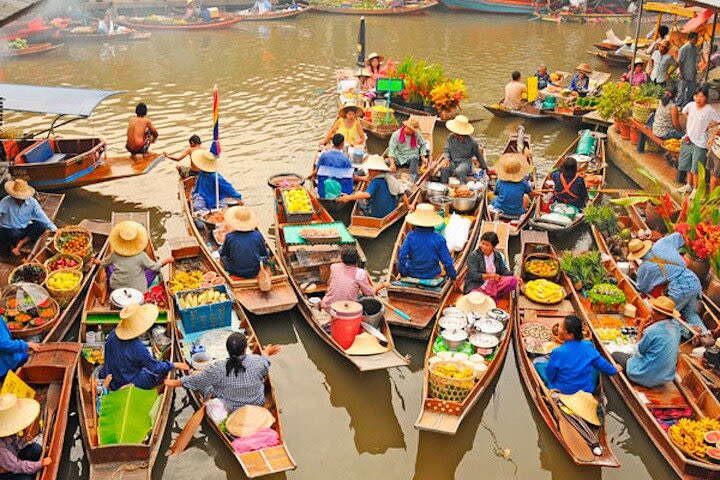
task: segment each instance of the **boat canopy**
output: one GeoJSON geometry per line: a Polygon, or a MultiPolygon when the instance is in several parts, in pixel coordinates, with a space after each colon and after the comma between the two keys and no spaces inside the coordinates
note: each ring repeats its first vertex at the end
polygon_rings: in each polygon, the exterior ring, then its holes
{"type": "Polygon", "coordinates": [[[84,89],[82,88],[52,87],[29,85],[0,83],[0,96],[3,100],[2,108],[6,110],[44,114],[54,114],[60,116],[72,116],[86,118],[90,116],[99,103],[109,97],[117,94],[124,93],[124,91],[84,89]]]}
{"type": "Polygon", "coordinates": [[[693,18],[699,10],[695,8],[688,8],[681,4],[671,3],[652,2],[648,2],[643,5],[644,12],[654,12],[693,18]]]}

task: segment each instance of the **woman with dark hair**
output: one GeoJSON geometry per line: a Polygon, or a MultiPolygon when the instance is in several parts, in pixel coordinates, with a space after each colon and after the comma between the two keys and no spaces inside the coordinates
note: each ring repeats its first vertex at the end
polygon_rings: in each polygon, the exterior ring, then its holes
{"type": "Polygon", "coordinates": [[[562,344],[551,352],[548,361],[539,361],[535,363],[535,368],[550,389],[558,390],[561,394],[571,395],[581,390],[592,394],[596,388],[598,371],[613,376],[619,371],[620,367],[614,365],[600,355],[592,343],[583,337],[582,322],[577,316],[566,316],[559,326],[558,337],[562,344]]]}
{"type": "Polygon", "coordinates": [[[552,201],[575,206],[580,210],[584,208],[588,200],[588,194],[585,182],[583,178],[577,171],[577,160],[572,156],[566,156],[559,169],[552,172],[551,177],[554,184],[554,192],[552,197],[552,201]]]}
{"type": "Polygon", "coordinates": [[[335,263],[330,266],[330,273],[327,292],[321,302],[321,308],[326,309],[330,307],[334,302],[343,301],[356,301],[361,291],[364,296],[372,296],[376,293],[368,274],[365,270],[359,267],[360,259],[357,251],[355,247],[345,247],[341,253],[341,263],[335,263]]]}
{"type": "Polygon", "coordinates": [[[173,387],[181,386],[193,390],[201,391],[205,397],[212,396],[221,400],[228,413],[232,412],[245,405],[254,405],[263,406],[265,402],[265,380],[268,374],[271,361],[266,357],[274,355],[280,351],[280,346],[269,344],[263,348],[262,355],[248,353],[247,337],[242,333],[236,332],[227,337],[226,344],[228,359],[216,361],[204,371],[186,376],[180,379],[169,379],[164,382],[166,386],[173,387]]]}
{"type": "Polygon", "coordinates": [[[672,138],[682,138],[681,127],[678,108],[675,99],[677,92],[675,85],[667,88],[662,97],[660,103],[655,112],[652,127],[653,134],[664,140],[672,138]]]}
{"type": "Polygon", "coordinates": [[[517,288],[518,281],[509,269],[500,253],[495,250],[499,242],[499,238],[495,232],[489,231],[483,233],[480,239],[479,248],[470,254],[467,261],[468,268],[462,293],[467,294],[475,290],[480,291],[490,296],[496,301],[517,288]]]}

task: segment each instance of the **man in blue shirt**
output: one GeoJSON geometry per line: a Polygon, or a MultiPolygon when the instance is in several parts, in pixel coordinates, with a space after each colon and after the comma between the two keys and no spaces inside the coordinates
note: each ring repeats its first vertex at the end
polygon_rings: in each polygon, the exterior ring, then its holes
{"type": "Polygon", "coordinates": [[[20,256],[22,247],[29,242],[36,242],[46,230],[53,232],[58,229],[42,209],[38,201],[34,198],[35,189],[27,184],[26,180],[11,180],[5,183],[5,188],[8,195],[0,201],[0,253],[7,255],[11,253],[15,256],[20,256]]]}
{"type": "Polygon", "coordinates": [[[376,218],[383,218],[394,211],[398,204],[398,197],[407,204],[407,199],[403,192],[395,189],[396,179],[389,179],[393,184],[392,188],[386,176],[390,170],[383,158],[378,155],[370,155],[362,167],[367,171],[369,184],[364,191],[360,191],[350,195],[344,194],[336,201],[343,203],[358,200],[366,200],[367,202],[364,206],[367,215],[376,218]]]}
{"type": "Polygon", "coordinates": [[[36,352],[40,350],[40,345],[32,342],[28,342],[18,339],[13,339],[10,331],[4,319],[0,316],[0,386],[8,371],[14,371],[25,363],[29,357],[29,352],[36,352]]]}
{"type": "Polygon", "coordinates": [[[433,205],[424,203],[418,205],[415,211],[408,215],[407,222],[415,227],[408,233],[398,253],[398,270],[401,276],[422,279],[433,279],[441,275],[440,263],[444,266],[447,277],[455,279],[457,275],[445,238],[433,230],[444,222],[444,218],[436,213],[433,205]]]}
{"type": "Polygon", "coordinates": [[[533,189],[524,177],[531,171],[530,165],[523,154],[511,154],[502,154],[495,167],[497,172],[498,179],[495,186],[495,197],[491,205],[491,211],[496,211],[508,216],[520,216],[526,212],[524,205],[524,198],[525,194],[531,194],[533,189]]]}
{"type": "Polygon", "coordinates": [[[264,237],[257,229],[257,218],[250,208],[244,206],[230,207],[225,213],[225,222],[232,231],[226,235],[223,246],[220,251],[220,257],[226,271],[232,275],[248,279],[257,277],[260,269],[260,262],[269,257],[264,237]]]}
{"type": "Polygon", "coordinates": [[[354,188],[353,181],[354,169],[350,160],[343,152],[344,144],[344,136],[337,132],[332,138],[332,142],[333,148],[320,154],[316,164],[316,169],[311,173],[310,178],[317,176],[317,191],[320,198],[336,198],[342,194],[351,194],[354,188]],[[334,188],[326,189],[327,185],[339,184],[341,190],[335,195],[334,188]]]}
{"type": "Polygon", "coordinates": [[[194,150],[190,155],[191,162],[199,168],[200,172],[196,178],[195,185],[192,191],[192,203],[194,212],[205,212],[219,208],[223,208],[227,207],[232,203],[238,203],[242,205],[242,195],[221,175],[217,171],[217,161],[214,155],[207,150],[194,150]],[[219,198],[219,204],[216,204],[216,197],[219,198]]]}

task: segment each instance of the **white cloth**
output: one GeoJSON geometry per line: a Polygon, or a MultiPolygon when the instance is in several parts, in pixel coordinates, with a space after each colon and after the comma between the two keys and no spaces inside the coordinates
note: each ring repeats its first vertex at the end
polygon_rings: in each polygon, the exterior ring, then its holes
{"type": "Polygon", "coordinates": [[[711,123],[720,122],[720,115],[714,107],[707,104],[701,109],[697,107],[696,102],[689,102],[682,110],[683,114],[687,115],[687,120],[686,133],[690,140],[698,147],[706,149],[708,141],[708,129],[711,123]]]}

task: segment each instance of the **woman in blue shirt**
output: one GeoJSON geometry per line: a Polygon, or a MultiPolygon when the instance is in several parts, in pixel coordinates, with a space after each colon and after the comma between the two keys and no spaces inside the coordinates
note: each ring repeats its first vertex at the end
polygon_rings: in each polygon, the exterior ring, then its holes
{"type": "Polygon", "coordinates": [[[368,175],[367,180],[369,183],[366,189],[349,195],[344,194],[335,201],[345,203],[356,200],[365,201],[361,207],[367,215],[376,218],[384,218],[395,210],[398,204],[398,197],[407,204],[407,198],[402,191],[393,191],[386,177],[389,173],[390,169],[381,156],[377,155],[370,155],[363,165],[363,169],[367,171],[368,175]]]}
{"type": "Polygon", "coordinates": [[[576,316],[568,316],[560,323],[559,336],[565,342],[560,346],[554,349],[550,355],[549,361],[536,363],[535,367],[548,388],[558,390],[561,394],[571,395],[581,390],[590,393],[595,392],[597,381],[597,371],[614,376],[619,370],[601,355],[590,341],[584,340],[582,329],[582,321],[576,316]]]}
{"type": "Polygon", "coordinates": [[[572,156],[567,156],[558,170],[553,171],[551,175],[554,185],[553,202],[557,202],[574,206],[580,210],[584,209],[588,200],[588,194],[586,185],[584,179],[577,171],[577,160],[572,156]]]}
{"type": "Polygon", "coordinates": [[[196,212],[203,212],[220,208],[224,208],[231,204],[230,199],[234,199],[236,203],[242,204],[242,195],[221,175],[217,171],[217,161],[214,155],[206,149],[193,151],[190,155],[191,162],[201,170],[196,179],[195,185],[192,191],[192,198],[193,210],[196,212]],[[216,204],[216,187],[219,192],[219,205],[216,204]],[[217,187],[216,184],[216,175],[217,177],[217,187]]]}
{"type": "Polygon", "coordinates": [[[533,192],[532,187],[525,178],[532,168],[524,155],[516,153],[508,153],[501,156],[495,167],[498,179],[495,186],[495,197],[491,206],[494,210],[509,216],[520,216],[526,212],[524,205],[524,196],[533,192]]]}
{"type": "Polygon", "coordinates": [[[587,94],[589,90],[589,86],[590,80],[589,76],[593,71],[587,63],[581,63],[576,69],[578,73],[577,73],[572,77],[570,85],[570,90],[575,91],[581,94],[587,94]]]}
{"type": "Polygon", "coordinates": [[[232,275],[248,279],[257,277],[260,267],[260,262],[267,258],[268,253],[264,237],[257,229],[257,218],[250,208],[242,206],[230,207],[225,213],[225,222],[232,231],[226,235],[223,246],[220,251],[220,257],[226,271],[232,275]]]}
{"type": "Polygon", "coordinates": [[[436,213],[432,204],[419,204],[414,212],[408,215],[407,222],[415,227],[408,233],[398,253],[398,269],[401,276],[422,279],[434,279],[441,274],[440,263],[444,266],[446,275],[453,279],[457,276],[452,257],[448,249],[445,238],[434,231],[435,227],[444,223],[444,219],[436,213]]]}

